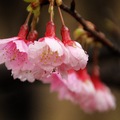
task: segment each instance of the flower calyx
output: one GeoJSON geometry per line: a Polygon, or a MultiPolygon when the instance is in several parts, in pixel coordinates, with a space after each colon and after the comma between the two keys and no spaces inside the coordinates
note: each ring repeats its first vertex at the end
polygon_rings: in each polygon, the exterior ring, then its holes
{"type": "Polygon", "coordinates": [[[73,46],[74,45],[74,41],[72,41],[70,35],[69,30],[66,26],[62,26],[61,30],[62,40],[63,43],[68,45],[73,46]]]}
{"type": "Polygon", "coordinates": [[[55,26],[53,22],[51,21],[49,21],[46,26],[46,31],[45,36],[48,37],[55,37],[55,26]]]}
{"type": "Polygon", "coordinates": [[[28,25],[27,24],[23,24],[20,29],[18,34],[18,38],[19,37],[22,39],[26,39],[26,37],[28,33],[28,25]]]}

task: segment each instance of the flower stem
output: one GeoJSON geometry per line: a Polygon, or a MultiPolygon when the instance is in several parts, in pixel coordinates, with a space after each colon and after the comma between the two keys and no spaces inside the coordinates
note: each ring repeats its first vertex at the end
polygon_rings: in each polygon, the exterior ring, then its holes
{"type": "Polygon", "coordinates": [[[37,24],[37,20],[38,18],[34,16],[31,24],[31,31],[35,30],[36,24],[37,24]]]}
{"type": "Polygon", "coordinates": [[[54,0],[49,0],[50,3],[49,8],[50,17],[50,21],[53,22],[54,10],[54,0]]]}
{"type": "Polygon", "coordinates": [[[60,7],[58,5],[58,9],[61,21],[63,26],[65,26],[65,24],[62,13],[60,7]]]}
{"type": "Polygon", "coordinates": [[[25,24],[28,24],[31,16],[32,15],[32,11],[31,13],[30,11],[26,19],[25,24]]]}

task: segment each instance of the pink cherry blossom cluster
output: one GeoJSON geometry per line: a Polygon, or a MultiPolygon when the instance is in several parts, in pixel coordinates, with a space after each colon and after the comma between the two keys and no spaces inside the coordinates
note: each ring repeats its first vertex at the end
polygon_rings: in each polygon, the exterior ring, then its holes
{"type": "Polygon", "coordinates": [[[94,66],[94,68],[91,76],[88,74],[86,66],[88,61],[88,56],[79,43],[71,39],[70,35],[69,30],[65,25],[62,16],[59,6],[58,7],[62,23],[61,34],[62,40],[56,37],[55,30],[55,26],[53,20],[53,1],[50,1],[50,22],[47,23],[46,28],[45,36],[37,40],[38,33],[35,29],[39,15],[39,1],[35,2],[35,4],[30,2],[30,6],[28,6],[28,11],[30,12],[27,18],[25,23],[21,26],[20,30],[17,36],[10,38],[4,39],[0,39],[0,64],[4,63],[8,70],[11,70],[11,73],[14,79],[19,79],[22,81],[26,81],[33,82],[36,80],[42,81],[44,83],[49,83],[51,87],[51,91],[55,91],[59,93],[59,98],[69,100],[74,103],[79,105],[84,111],[89,113],[97,111],[103,112],[111,109],[115,109],[115,99],[110,90],[106,85],[102,83],[100,79],[99,70],[98,66],[94,66]],[[34,14],[33,20],[31,24],[30,32],[28,24],[32,13],[34,14]]]}
{"type": "Polygon", "coordinates": [[[81,45],[78,42],[71,40],[69,30],[66,26],[62,25],[61,32],[62,40],[56,37],[55,32],[55,27],[54,23],[50,21],[50,22],[47,23],[46,28],[45,37],[41,38],[37,40],[37,32],[34,30],[29,32],[28,29],[28,25],[26,24],[22,25],[18,34],[18,36],[6,39],[1,39],[0,42],[0,64],[4,63],[8,70],[11,70],[12,76],[13,74],[14,79],[18,78],[22,81],[27,81],[32,82],[36,80],[42,81],[44,83],[49,83],[51,86],[51,91],[55,91],[58,92],[60,98],[69,100],[79,105],[85,112],[104,111],[115,108],[115,101],[114,97],[108,87],[101,83],[100,79],[98,74],[99,72],[97,68],[94,70],[94,73],[91,77],[87,72],[86,65],[88,60],[88,56],[84,50],[83,50],[81,45]]]}
{"type": "MultiPolygon", "coordinates": [[[[51,84],[51,89],[52,93],[54,91],[58,92],[59,96],[60,99],[64,99],[69,100],[78,105],[82,108],[85,112],[90,113],[97,111],[102,112],[106,111],[110,109],[115,109],[116,105],[115,104],[115,99],[110,90],[107,86],[100,81],[100,77],[93,72],[93,74],[91,77],[88,73],[86,68],[82,69],[84,70],[81,69],[77,71],[73,70],[68,70],[68,79],[63,79],[59,73],[53,73],[49,78],[44,81],[51,84]]],[[[98,71],[98,68],[97,68],[95,72],[98,71]]]]}
{"type": "Polygon", "coordinates": [[[61,76],[66,77],[67,75],[67,70],[72,69],[78,70],[81,69],[85,68],[88,60],[88,56],[82,48],[80,44],[77,42],[73,41],[70,37],[68,28],[64,25],[61,30],[62,40],[56,37],[55,32],[55,27],[54,23],[50,21],[49,23],[48,21],[46,28],[45,37],[41,38],[37,40],[36,41],[37,37],[36,31],[34,31],[28,35],[28,27],[25,23],[21,28],[20,31],[17,37],[14,37],[6,39],[1,39],[0,42],[0,57],[1,55],[0,64],[5,63],[7,69],[11,70],[13,75],[14,79],[18,78],[22,81],[29,80],[27,81],[32,82],[36,80],[34,79],[40,80],[44,79],[55,72],[57,72],[61,74],[61,76]]]}

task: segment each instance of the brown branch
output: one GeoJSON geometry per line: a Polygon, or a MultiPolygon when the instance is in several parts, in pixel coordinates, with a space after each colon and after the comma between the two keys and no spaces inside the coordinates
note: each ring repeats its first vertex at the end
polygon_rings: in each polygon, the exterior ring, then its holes
{"type": "Polygon", "coordinates": [[[91,29],[88,25],[86,21],[76,10],[72,11],[71,8],[70,8],[64,4],[63,3],[60,7],[61,9],[68,13],[73,17],[81,24],[82,24],[83,28],[87,31],[94,37],[96,41],[98,41],[103,44],[103,45],[107,47],[111,50],[119,54],[120,56],[120,49],[119,49],[115,46],[114,45],[109,39],[105,37],[105,35],[101,32],[100,31],[91,29]]]}
{"type": "MultiPolygon", "coordinates": [[[[98,29],[94,29],[96,30],[90,28],[86,21],[74,8],[72,10],[71,7],[69,7],[63,3],[60,7],[60,8],[69,14],[73,17],[83,26],[84,30],[88,31],[95,39],[97,41],[98,41],[108,48],[112,51],[113,51],[119,55],[120,55],[120,49],[117,47],[107,38],[106,37],[102,32],[98,31],[98,29]]],[[[48,0],[39,0],[41,1],[41,5],[45,5],[49,3],[48,0]]],[[[73,4],[74,2],[74,0],[73,0],[73,4]]]]}

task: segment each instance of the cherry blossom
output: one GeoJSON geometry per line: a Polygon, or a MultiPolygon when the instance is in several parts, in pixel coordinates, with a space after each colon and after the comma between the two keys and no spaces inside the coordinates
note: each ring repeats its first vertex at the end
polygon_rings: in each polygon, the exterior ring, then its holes
{"type": "Polygon", "coordinates": [[[55,26],[53,22],[48,22],[46,29],[45,37],[39,39],[39,40],[34,42],[34,43],[29,45],[29,56],[32,61],[42,69],[46,71],[47,71],[51,72],[55,70],[55,68],[59,66],[64,62],[67,57],[65,57],[65,48],[63,44],[55,35],[55,26]]]}
{"type": "MultiPolygon", "coordinates": [[[[23,61],[23,65],[21,69],[20,68],[18,69],[12,69],[12,74],[14,78],[14,79],[18,78],[22,81],[26,81],[26,80],[30,82],[34,82],[36,80],[36,76],[41,75],[41,79],[42,78],[44,71],[40,69],[38,70],[37,68],[39,67],[35,66],[34,62],[33,62],[29,60],[28,52],[27,50],[26,58],[24,62],[23,61]]],[[[35,30],[31,30],[33,31],[30,31],[27,37],[27,49],[29,45],[33,43],[36,39],[38,35],[37,31],[35,30]]]]}
{"type": "Polygon", "coordinates": [[[66,99],[71,101],[75,103],[80,105],[80,104],[83,99],[84,101],[86,97],[88,101],[90,97],[94,95],[93,94],[95,91],[94,87],[91,81],[90,80],[89,74],[88,76],[85,69],[84,71],[86,73],[84,74],[79,75],[76,71],[72,70],[69,70],[68,73],[68,79],[63,79],[59,73],[54,73],[50,76],[44,81],[51,84],[51,91],[55,91],[59,93],[59,98],[62,99],[66,99]],[[84,80],[80,80],[83,78],[84,76],[84,80]]]}
{"type": "Polygon", "coordinates": [[[72,101],[74,103],[79,105],[85,112],[90,113],[97,111],[103,112],[108,110],[110,109],[114,109],[115,107],[115,101],[114,97],[111,92],[109,88],[102,83],[100,81],[98,76],[96,77],[90,77],[90,75],[88,73],[86,67],[85,69],[77,71],[71,70],[68,71],[68,79],[63,79],[61,76],[61,74],[57,73],[54,72],[51,76],[47,77],[48,78],[42,81],[45,83],[50,83],[51,85],[51,89],[52,93],[54,91],[58,92],[59,96],[60,99],[64,99],[72,101]]]}
{"type": "Polygon", "coordinates": [[[0,63],[3,64],[1,63],[5,63],[7,68],[10,69],[16,68],[19,67],[21,68],[23,65],[24,61],[25,61],[28,50],[28,48],[25,38],[27,31],[27,26],[24,25],[24,27],[23,25],[17,37],[14,37],[6,39],[1,39],[0,42],[0,55],[2,59],[0,59],[0,63]]]}
{"type": "Polygon", "coordinates": [[[88,56],[82,48],[82,47],[78,42],[71,40],[68,28],[65,26],[63,26],[61,30],[62,40],[62,41],[67,49],[69,57],[69,60],[67,64],[69,66],[76,70],[83,69],[85,68],[88,60],[88,56]]]}
{"type": "Polygon", "coordinates": [[[34,78],[35,81],[34,75],[33,77],[31,71],[34,67],[34,62],[33,64],[30,60],[29,62],[28,55],[28,47],[30,43],[31,45],[32,40],[32,36],[30,40],[26,40],[26,38],[28,31],[28,27],[25,23],[20,29],[19,34],[18,32],[18,36],[6,39],[1,39],[0,42],[0,55],[2,59],[0,59],[0,64],[5,63],[5,64],[7,68],[7,69],[12,70],[12,74],[15,79],[18,78],[23,81],[29,79],[27,80],[32,81],[30,76],[32,76],[32,80],[34,78]],[[28,74],[29,72],[29,76],[28,74]]]}
{"type": "Polygon", "coordinates": [[[91,113],[97,111],[102,112],[106,111],[110,109],[115,109],[115,99],[110,90],[107,86],[100,81],[98,66],[96,66],[95,65],[94,70],[91,77],[92,82],[95,88],[95,92],[90,96],[89,95],[89,100],[87,95],[83,100],[82,98],[82,101],[80,103],[81,108],[86,112],[91,113]]]}
{"type": "Polygon", "coordinates": [[[96,91],[94,98],[95,100],[94,99],[96,109],[99,111],[105,111],[111,109],[115,109],[115,99],[110,90],[106,85],[101,82],[99,74],[99,67],[97,66],[95,66],[91,77],[93,83],[95,87],[96,91]]]}

